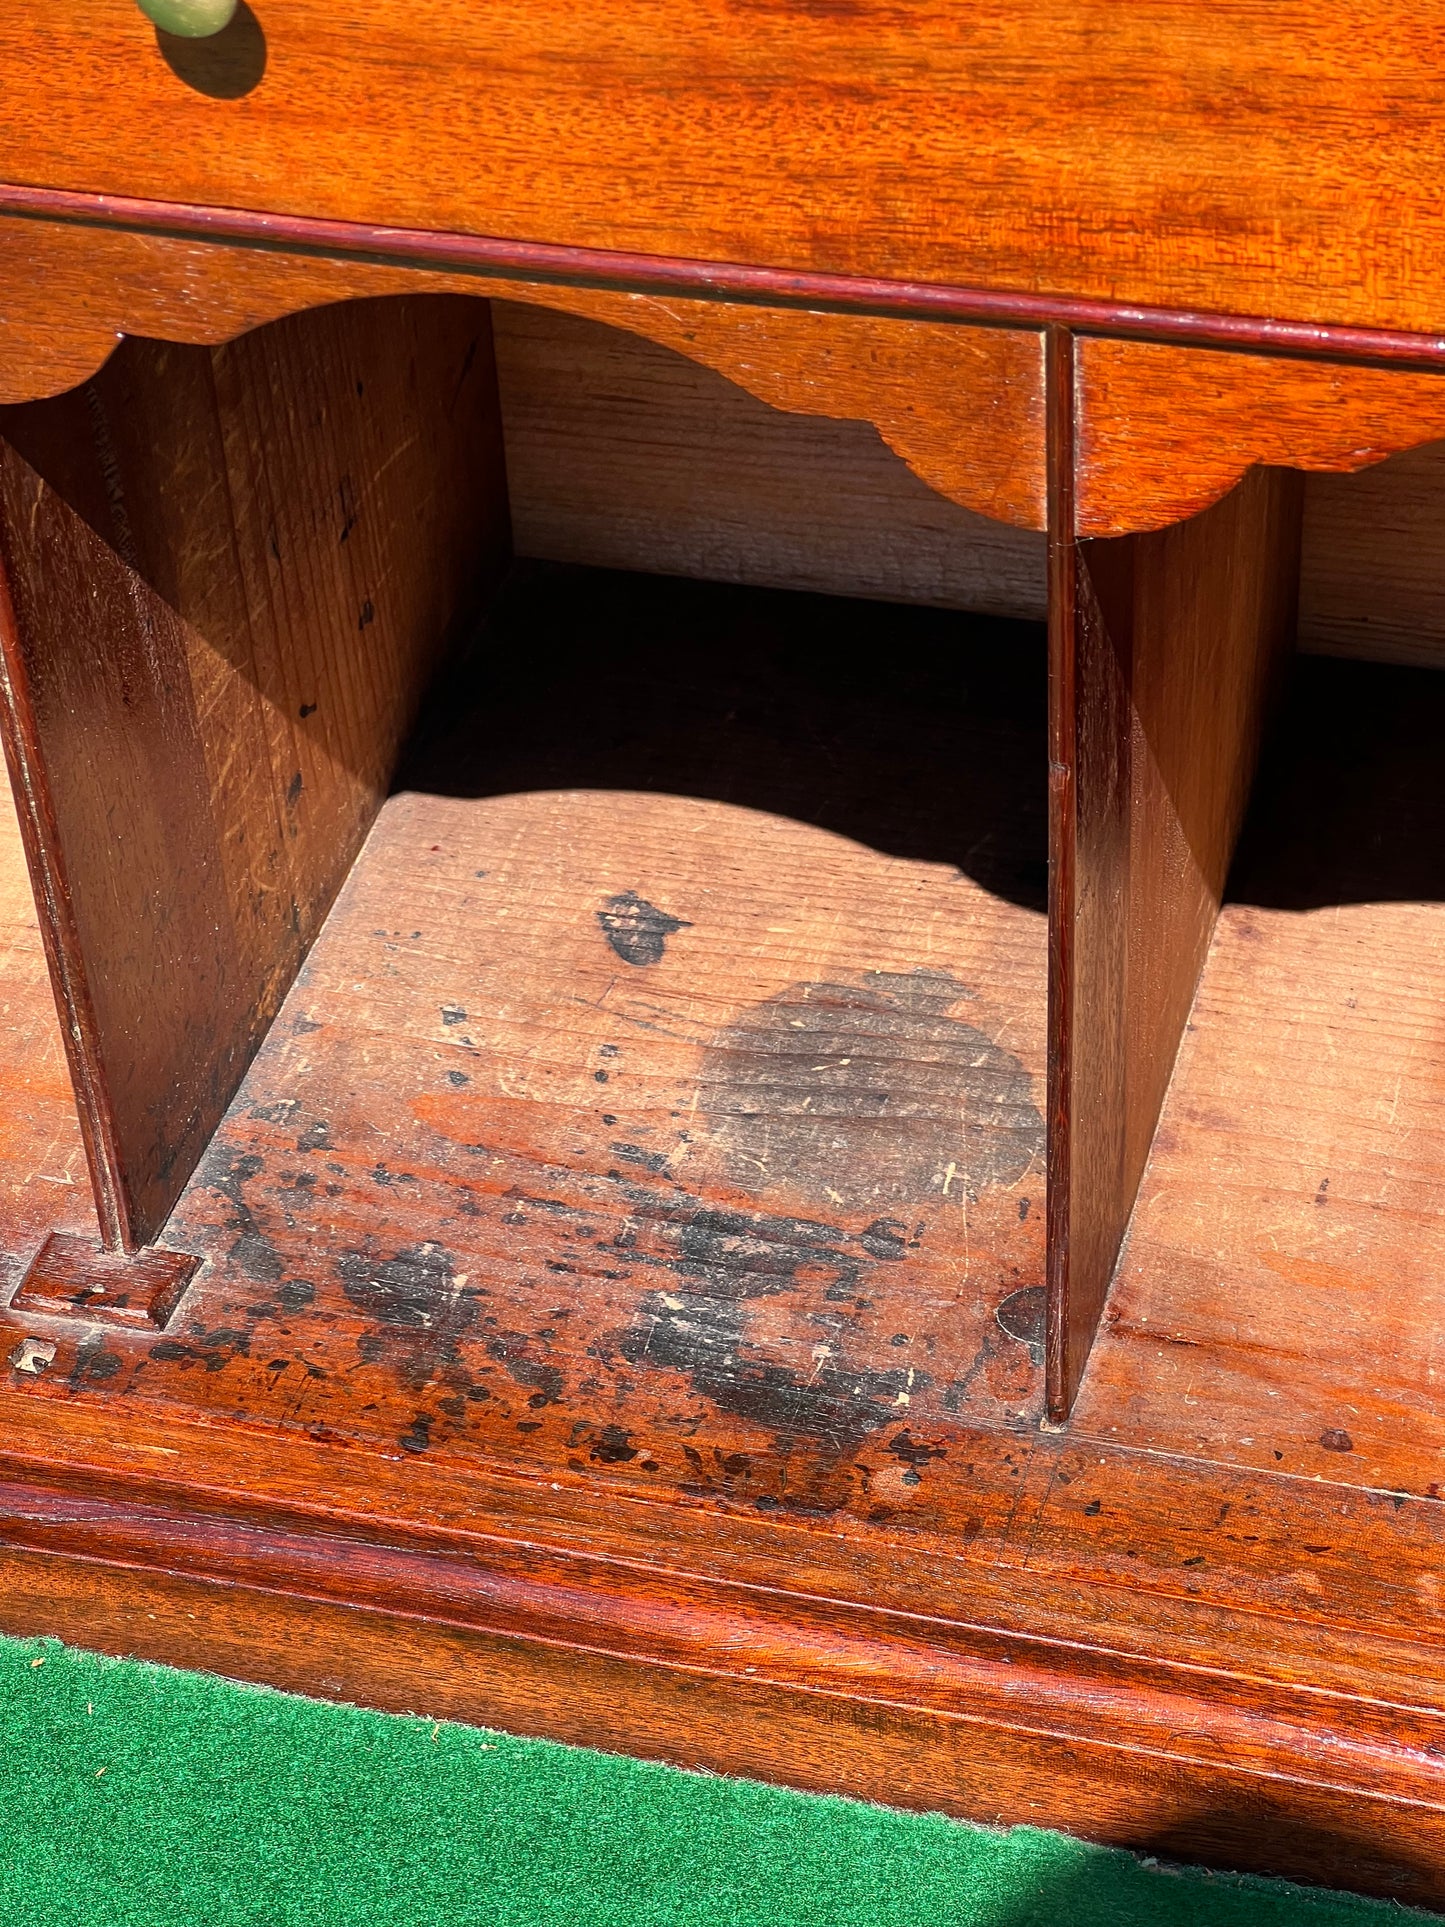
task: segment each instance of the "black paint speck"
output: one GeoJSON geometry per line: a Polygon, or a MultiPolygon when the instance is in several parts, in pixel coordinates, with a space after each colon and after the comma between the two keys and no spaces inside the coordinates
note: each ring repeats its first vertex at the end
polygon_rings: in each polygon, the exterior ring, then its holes
{"type": "Polygon", "coordinates": [[[447,1074],[448,1081],[453,1087],[460,1088],[466,1086],[470,1081],[468,1074],[458,1070],[450,1070],[447,1074]]]}
{"type": "Polygon", "coordinates": [[[457,1004],[447,1004],[440,1007],[440,1013],[443,1025],[448,1028],[456,1028],[467,1021],[467,1011],[457,1004]]]}

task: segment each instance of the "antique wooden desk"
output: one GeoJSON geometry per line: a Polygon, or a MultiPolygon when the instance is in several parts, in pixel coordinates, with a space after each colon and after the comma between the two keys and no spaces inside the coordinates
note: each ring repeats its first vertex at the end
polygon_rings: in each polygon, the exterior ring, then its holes
{"type": "Polygon", "coordinates": [[[130,0],[12,1],[0,16],[0,636],[18,832],[2,843],[0,1624],[320,1692],[1436,1901],[1445,1900],[1441,1119],[1445,1103],[1445,698],[1445,244],[1445,8],[1323,4],[730,0],[260,0],[209,38],[159,33],[130,0]]]}

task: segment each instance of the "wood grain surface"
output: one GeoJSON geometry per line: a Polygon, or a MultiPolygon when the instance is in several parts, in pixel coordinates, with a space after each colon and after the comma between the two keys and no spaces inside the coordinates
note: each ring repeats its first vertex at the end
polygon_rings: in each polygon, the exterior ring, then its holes
{"type": "Polygon", "coordinates": [[[899,12],[879,0],[818,12],[764,0],[740,12],[649,0],[622,13],[600,0],[567,7],[507,0],[483,10],[452,0],[419,16],[390,0],[360,0],[342,16],[319,0],[248,9],[237,37],[177,72],[141,16],[105,0],[78,0],[61,16],[37,0],[19,0],[0,28],[0,63],[18,75],[0,148],[0,176],[11,181],[562,243],[1182,306],[1213,312],[1441,331],[1445,222],[1432,187],[1440,158],[1441,8],[1432,0],[1402,20],[1368,7],[1313,0],[1282,13],[1251,0],[1147,0],[1123,18],[1097,0],[1064,11],[1035,0],[968,15],[935,0],[899,12]]]}
{"type": "Polygon", "coordinates": [[[343,306],[283,324],[216,351],[131,343],[93,383],[59,400],[10,410],[0,425],[0,547],[14,602],[6,630],[7,748],[17,782],[107,1243],[127,1247],[154,1237],[231,1096],[362,838],[446,637],[500,567],[507,539],[499,428],[484,306],[458,302],[343,306]]]}
{"type": "Polygon", "coordinates": [[[1078,451],[1077,512],[1081,537],[1160,528],[1194,515],[1224,495],[1253,464],[1275,464],[1303,470],[1348,471],[1365,468],[1398,451],[1445,436],[1445,376],[1430,372],[1378,368],[1121,340],[1082,339],[1077,350],[1078,451]]]}
{"type": "Polygon", "coordinates": [[[1055,732],[1068,773],[1054,832],[1065,852],[1056,894],[1055,1050],[1060,1091],[1051,1108],[1050,1411],[1061,1420],[1070,1408],[1098,1322],[1214,922],[1248,795],[1270,696],[1293,638],[1299,550],[1299,477],[1257,468],[1213,509],[1162,533],[1078,543],[1056,540],[1058,576],[1068,577],[1055,618],[1055,732]]]}
{"type": "Polygon", "coordinates": [[[783,414],[690,359],[622,330],[529,304],[494,302],[493,322],[516,553],[534,558],[969,609],[1042,621],[1045,611],[1044,536],[969,512],[927,487],[883,444],[870,424],[783,414]]]}
{"type": "Polygon", "coordinates": [[[1299,625],[1299,645],[1307,651],[1420,666],[1445,667],[1445,442],[1408,451],[1358,474],[1306,478],[1299,625]]]}

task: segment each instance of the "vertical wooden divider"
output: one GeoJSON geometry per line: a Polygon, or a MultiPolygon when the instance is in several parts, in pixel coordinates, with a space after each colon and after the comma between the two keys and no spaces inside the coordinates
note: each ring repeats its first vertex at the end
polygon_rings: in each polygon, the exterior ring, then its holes
{"type": "Polygon", "coordinates": [[[0,713],[107,1246],[128,1251],[156,1238],[286,992],[385,794],[396,754],[450,635],[474,619],[508,559],[510,538],[489,310],[484,300],[445,296],[366,301],[305,313],[213,349],[131,340],[84,386],[52,400],[0,410],[0,713]]]}
{"type": "Polygon", "coordinates": [[[1059,329],[1049,345],[1051,894],[1048,1407],[1054,1421],[1068,1416],[1097,1327],[1212,932],[1252,779],[1272,690],[1295,631],[1302,477],[1280,469],[1252,468],[1224,500],[1167,530],[1080,540],[1075,535],[1089,470],[1079,455],[1090,402],[1071,335],[1059,329]]]}

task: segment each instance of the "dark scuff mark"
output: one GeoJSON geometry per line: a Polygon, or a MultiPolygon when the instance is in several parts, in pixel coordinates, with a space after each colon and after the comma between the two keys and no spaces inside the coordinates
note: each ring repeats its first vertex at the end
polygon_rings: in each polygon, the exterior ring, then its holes
{"type": "Polygon", "coordinates": [[[624,962],[639,967],[655,964],[664,957],[667,938],[692,924],[674,917],[650,903],[633,890],[607,898],[597,915],[597,920],[612,950],[624,962]]]}
{"type": "Polygon", "coordinates": [[[294,1314],[304,1309],[312,1303],[315,1295],[314,1285],[305,1280],[292,1278],[282,1283],[277,1293],[278,1304],[285,1313],[294,1314]]]}
{"type": "Polygon", "coordinates": [[[700,1080],[717,1153],[729,1182],[756,1195],[777,1186],[850,1209],[905,1206],[937,1196],[976,1200],[987,1189],[1014,1184],[1043,1159],[1044,1129],[1030,1075],[1017,1057],[950,1013],[972,993],[943,970],[909,973],[872,972],[855,982],[801,982],[743,1013],[711,1039],[700,1080]]]}

